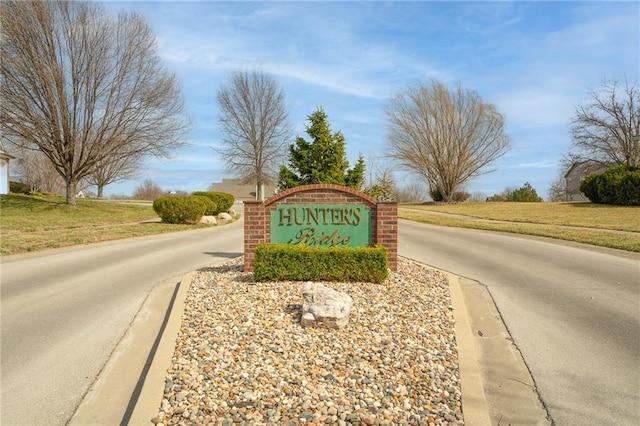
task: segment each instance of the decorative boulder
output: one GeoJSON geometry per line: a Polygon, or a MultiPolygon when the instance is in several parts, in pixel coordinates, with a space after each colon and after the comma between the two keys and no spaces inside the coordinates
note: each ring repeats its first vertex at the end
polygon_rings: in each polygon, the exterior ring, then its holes
{"type": "Polygon", "coordinates": [[[232,218],[232,216],[225,212],[223,212],[218,214],[218,219],[223,220],[231,220],[232,218]]]}
{"type": "Polygon", "coordinates": [[[217,222],[215,216],[205,215],[207,216],[202,216],[201,220],[200,221],[201,223],[210,224],[217,224],[217,222]]]}
{"type": "Polygon", "coordinates": [[[319,283],[305,282],[302,289],[303,300],[301,325],[304,327],[309,327],[342,328],[348,323],[349,315],[353,300],[348,294],[340,292],[319,283]]]}

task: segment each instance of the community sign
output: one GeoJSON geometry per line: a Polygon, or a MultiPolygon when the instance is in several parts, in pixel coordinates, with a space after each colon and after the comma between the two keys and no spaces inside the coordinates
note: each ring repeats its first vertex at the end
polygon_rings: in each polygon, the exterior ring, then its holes
{"type": "Polygon", "coordinates": [[[278,205],[276,209],[270,212],[270,240],[271,244],[303,245],[325,247],[361,247],[371,245],[371,213],[364,204],[284,204],[278,205]]]}

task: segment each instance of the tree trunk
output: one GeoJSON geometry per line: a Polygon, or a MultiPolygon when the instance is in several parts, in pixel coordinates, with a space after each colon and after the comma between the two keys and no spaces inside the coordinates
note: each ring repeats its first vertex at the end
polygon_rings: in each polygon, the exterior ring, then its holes
{"type": "Polygon", "coordinates": [[[103,193],[104,185],[97,184],[97,198],[99,198],[99,199],[103,198],[103,193]]]}
{"type": "Polygon", "coordinates": [[[264,201],[264,190],[263,183],[260,181],[262,180],[258,180],[256,184],[256,201],[264,201]]]}
{"type": "Polygon", "coordinates": [[[66,201],[68,205],[74,205],[74,207],[77,203],[76,201],[77,189],[77,182],[74,180],[68,180],[66,183],[66,201]]]}

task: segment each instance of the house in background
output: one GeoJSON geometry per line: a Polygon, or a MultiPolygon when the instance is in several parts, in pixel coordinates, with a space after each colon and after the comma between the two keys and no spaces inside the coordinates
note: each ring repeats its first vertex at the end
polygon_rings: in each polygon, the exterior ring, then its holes
{"type": "Polygon", "coordinates": [[[7,153],[0,140],[0,194],[8,194],[10,191],[10,160],[15,158],[7,153]]]}
{"type": "Polygon", "coordinates": [[[582,161],[573,163],[564,176],[566,192],[566,201],[590,201],[580,190],[580,185],[585,178],[590,175],[604,172],[609,167],[601,163],[590,161],[582,161]]]}
{"type": "MultiPolygon", "coordinates": [[[[216,192],[222,192],[232,194],[236,201],[249,201],[256,200],[256,184],[243,184],[241,179],[223,179],[221,183],[212,183],[208,190],[216,192]]],[[[275,185],[265,185],[263,188],[263,193],[265,200],[275,194],[276,189],[275,185]]]]}

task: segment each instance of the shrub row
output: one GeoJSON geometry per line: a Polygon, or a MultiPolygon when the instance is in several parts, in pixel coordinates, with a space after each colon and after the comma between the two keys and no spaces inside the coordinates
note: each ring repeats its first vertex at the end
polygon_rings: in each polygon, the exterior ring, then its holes
{"type": "Polygon", "coordinates": [[[212,206],[208,203],[214,204],[208,198],[199,196],[187,195],[177,195],[173,196],[164,196],[156,198],[153,202],[153,208],[156,213],[161,218],[162,222],[174,224],[194,224],[199,222],[207,210],[212,206]]]}
{"type": "Polygon", "coordinates": [[[235,201],[233,195],[219,192],[195,192],[191,195],[169,195],[156,198],[153,203],[153,208],[156,213],[161,218],[162,222],[174,224],[194,224],[199,223],[203,215],[216,215],[222,212],[228,211],[235,201]]]}
{"type": "Polygon", "coordinates": [[[286,280],[299,281],[352,281],[380,283],[388,276],[388,264],[387,249],[381,246],[375,247],[347,248],[321,248],[302,245],[275,245],[261,244],[255,249],[254,270],[254,277],[257,282],[286,280]]]}
{"type": "Polygon", "coordinates": [[[215,203],[216,207],[214,213],[207,213],[207,215],[216,215],[223,212],[227,212],[233,205],[235,201],[234,196],[230,194],[221,192],[202,191],[193,192],[193,195],[198,196],[202,196],[206,197],[215,203]]]}
{"type": "Polygon", "coordinates": [[[602,173],[588,176],[581,183],[580,190],[592,203],[619,205],[636,206],[640,205],[640,168],[626,165],[620,165],[609,168],[602,173]]]}

